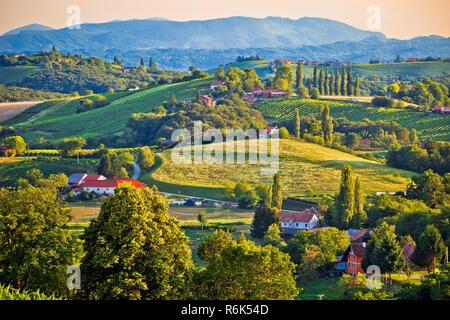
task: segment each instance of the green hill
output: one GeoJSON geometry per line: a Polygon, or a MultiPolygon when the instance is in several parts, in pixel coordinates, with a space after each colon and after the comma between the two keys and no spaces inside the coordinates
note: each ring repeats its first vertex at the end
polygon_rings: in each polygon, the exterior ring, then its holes
{"type": "MultiPolygon", "coordinates": [[[[357,175],[361,176],[364,187],[364,191],[368,194],[372,194],[378,191],[394,192],[405,188],[410,178],[414,173],[408,171],[395,169],[382,164],[318,145],[290,140],[280,140],[280,170],[284,197],[304,197],[308,189],[312,189],[317,194],[329,194],[337,192],[339,186],[340,172],[343,164],[351,165],[357,175]],[[397,171],[400,176],[393,176],[397,171]]],[[[171,149],[159,154],[160,158],[157,162],[157,169],[139,179],[150,185],[156,184],[161,191],[193,195],[201,195],[205,197],[218,198],[226,183],[234,183],[244,180],[252,184],[262,183],[272,184],[272,176],[260,175],[260,165],[239,164],[174,164],[171,160],[171,149]]]]}
{"type": "Polygon", "coordinates": [[[419,112],[407,109],[391,108],[381,108],[358,105],[342,102],[335,102],[307,99],[300,99],[293,97],[287,98],[270,99],[254,107],[261,112],[265,118],[277,121],[293,119],[295,108],[298,108],[300,116],[304,116],[317,113],[319,105],[327,104],[330,109],[330,115],[335,118],[343,117],[350,121],[360,121],[365,118],[375,121],[381,120],[389,122],[395,121],[407,129],[416,129],[421,140],[450,140],[450,117],[447,115],[435,114],[431,114],[424,112],[419,112]]]}
{"type": "Polygon", "coordinates": [[[80,98],[49,101],[29,108],[26,112],[11,119],[1,125],[13,125],[19,134],[28,140],[36,140],[43,137],[51,141],[55,141],[67,137],[82,137],[86,138],[108,134],[118,134],[123,130],[127,121],[133,113],[148,112],[168,99],[171,94],[175,94],[177,99],[194,98],[198,87],[205,92],[209,91],[209,84],[213,78],[207,78],[176,84],[168,84],[141,90],[121,92],[105,95],[109,103],[107,106],[80,113],[75,112],[80,105],[80,98]]]}
{"type": "MultiPolygon", "coordinates": [[[[400,76],[404,79],[422,79],[427,77],[436,78],[450,76],[450,63],[446,62],[431,62],[394,63],[382,64],[356,64],[352,65],[352,72],[354,77],[357,75],[364,79],[372,75],[375,75],[381,77],[396,77],[400,76]]],[[[259,60],[257,61],[247,61],[231,63],[224,66],[225,71],[232,67],[236,67],[242,69],[249,68],[253,68],[261,78],[272,78],[274,74],[269,66],[271,61],[263,60],[259,60]]],[[[314,66],[308,65],[303,65],[302,68],[304,78],[308,78],[313,76],[314,66]]],[[[298,65],[294,64],[290,66],[295,77],[295,71],[298,65]]],[[[215,73],[216,68],[206,71],[211,74],[215,73]]],[[[335,70],[336,66],[328,66],[328,69],[335,70]]],[[[340,72],[343,67],[339,67],[340,72]]]]}

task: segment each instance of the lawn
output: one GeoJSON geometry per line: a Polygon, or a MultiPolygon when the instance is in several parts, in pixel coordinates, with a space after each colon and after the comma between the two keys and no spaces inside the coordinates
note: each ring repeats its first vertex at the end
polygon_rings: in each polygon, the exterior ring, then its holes
{"type": "MultiPolygon", "coordinates": [[[[394,192],[400,190],[404,190],[407,184],[414,173],[408,171],[395,169],[382,164],[318,145],[290,140],[280,140],[280,171],[284,197],[296,197],[305,198],[309,188],[313,190],[316,195],[332,194],[338,191],[340,176],[340,171],[343,165],[347,164],[352,166],[356,175],[362,177],[363,187],[366,194],[372,194],[378,191],[394,192]],[[397,171],[400,177],[394,176],[397,171]]],[[[232,184],[244,180],[254,185],[260,183],[272,184],[272,176],[260,175],[261,165],[251,164],[174,164],[171,160],[170,149],[158,154],[160,158],[159,162],[154,170],[140,179],[145,183],[157,185],[162,191],[171,192],[165,189],[166,186],[175,189],[179,189],[181,194],[190,194],[205,197],[219,196],[224,187],[227,183],[232,184]]]]}
{"type": "Polygon", "coordinates": [[[307,283],[298,283],[297,287],[302,289],[299,294],[296,298],[298,300],[319,300],[318,295],[324,295],[321,300],[338,300],[340,296],[340,292],[337,286],[338,282],[340,278],[339,277],[335,278],[320,278],[314,281],[307,283]]]}

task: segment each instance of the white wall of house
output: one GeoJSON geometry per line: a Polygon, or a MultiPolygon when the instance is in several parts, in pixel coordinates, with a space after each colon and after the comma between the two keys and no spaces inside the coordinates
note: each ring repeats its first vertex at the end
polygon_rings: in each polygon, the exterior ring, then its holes
{"type": "Polygon", "coordinates": [[[282,222],[281,225],[284,229],[284,227],[288,228],[292,228],[300,230],[312,229],[313,227],[317,226],[318,222],[318,217],[314,215],[309,222],[296,222],[292,220],[288,222],[282,222]]]}
{"type": "Polygon", "coordinates": [[[87,191],[89,193],[93,192],[100,195],[106,194],[107,195],[114,195],[114,187],[83,187],[83,190],[87,191]]]}

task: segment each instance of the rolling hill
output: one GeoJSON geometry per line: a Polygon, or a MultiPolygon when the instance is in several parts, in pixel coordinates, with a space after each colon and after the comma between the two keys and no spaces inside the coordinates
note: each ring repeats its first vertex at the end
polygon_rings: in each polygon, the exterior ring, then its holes
{"type": "Polygon", "coordinates": [[[133,91],[118,92],[104,95],[110,104],[104,107],[80,113],[75,112],[80,105],[80,98],[75,99],[71,98],[49,101],[34,106],[26,110],[26,112],[6,121],[3,125],[13,125],[22,136],[29,140],[36,140],[43,137],[51,141],[55,141],[67,137],[82,137],[86,138],[108,134],[119,134],[124,128],[127,121],[133,113],[148,112],[160,105],[169,98],[170,94],[175,94],[178,99],[191,98],[195,96],[197,88],[208,90],[212,77],[203,79],[174,84],[170,84],[133,91]]]}
{"type": "Polygon", "coordinates": [[[292,98],[286,98],[270,99],[254,107],[261,112],[265,118],[275,120],[291,120],[294,116],[295,109],[298,108],[300,116],[303,116],[317,113],[319,104],[328,104],[330,111],[330,115],[335,118],[344,117],[351,121],[360,121],[365,118],[375,121],[381,120],[389,122],[395,121],[407,129],[416,129],[421,140],[450,140],[450,119],[448,115],[432,114],[405,109],[393,108],[381,108],[358,105],[342,102],[332,102],[319,100],[305,99],[292,98]]]}
{"type": "MultiPolygon", "coordinates": [[[[408,171],[394,169],[382,164],[318,145],[290,140],[280,140],[280,170],[284,197],[304,197],[309,187],[317,194],[331,194],[337,192],[339,184],[340,172],[343,164],[348,164],[352,166],[356,174],[362,177],[364,191],[369,194],[379,191],[393,191],[403,190],[411,177],[414,173],[408,171]],[[400,174],[396,177],[392,174],[396,172],[400,174]]],[[[200,195],[217,199],[227,183],[235,183],[244,180],[252,184],[262,183],[272,184],[272,176],[260,175],[260,165],[216,164],[174,164],[171,160],[170,149],[158,154],[157,169],[139,179],[149,185],[155,184],[162,191],[192,195],[200,195]]]]}

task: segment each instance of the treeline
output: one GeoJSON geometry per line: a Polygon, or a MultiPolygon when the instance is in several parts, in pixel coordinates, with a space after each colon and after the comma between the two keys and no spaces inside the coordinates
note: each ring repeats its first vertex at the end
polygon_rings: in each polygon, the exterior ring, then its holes
{"type": "Polygon", "coordinates": [[[393,98],[400,99],[403,101],[429,107],[438,105],[445,106],[450,106],[449,88],[445,85],[439,82],[430,80],[428,77],[420,82],[418,82],[412,86],[411,85],[407,85],[401,82],[392,84],[388,86],[387,91],[391,96],[393,98]]]}
{"type": "Polygon", "coordinates": [[[110,63],[102,59],[94,57],[85,58],[80,54],[75,55],[60,53],[55,48],[49,52],[41,52],[36,54],[10,58],[4,55],[0,55],[0,66],[31,65],[37,65],[42,67],[41,71],[27,76],[23,79],[11,83],[16,86],[62,93],[82,92],[87,89],[93,90],[96,93],[104,93],[110,88],[117,90],[125,90],[131,86],[144,86],[174,82],[180,82],[186,74],[185,72],[159,70],[154,66],[147,69],[138,67],[129,72],[122,72],[122,66],[115,63],[110,63]]]}
{"type": "Polygon", "coordinates": [[[403,169],[419,172],[424,172],[429,169],[430,169],[442,175],[446,174],[449,170],[450,166],[450,142],[443,142],[429,141],[424,144],[423,148],[417,145],[410,145],[399,148],[394,148],[389,151],[386,157],[388,164],[393,167],[403,169]]]}
{"type": "Polygon", "coordinates": [[[0,83],[0,103],[10,102],[25,101],[34,101],[54,99],[67,97],[69,95],[53,92],[48,92],[26,88],[19,87],[13,86],[5,86],[0,83]]]}

